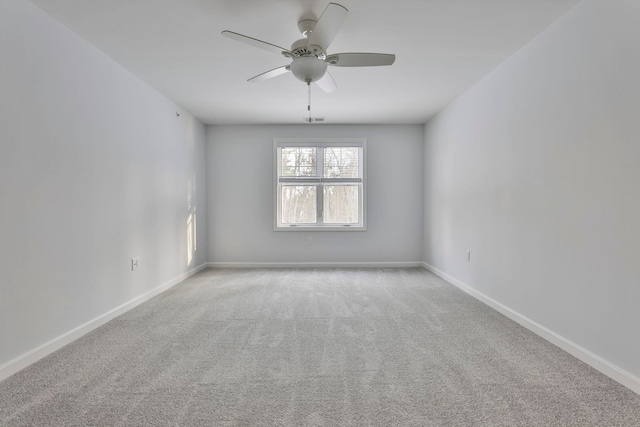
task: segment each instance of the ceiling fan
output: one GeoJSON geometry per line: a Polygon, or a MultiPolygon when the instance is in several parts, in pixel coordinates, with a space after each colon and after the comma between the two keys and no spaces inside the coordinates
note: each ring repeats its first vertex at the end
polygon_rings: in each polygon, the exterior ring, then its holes
{"type": "Polygon", "coordinates": [[[319,18],[309,17],[301,19],[298,23],[298,27],[304,38],[294,42],[289,49],[251,37],[227,30],[223,31],[221,35],[247,44],[283,55],[293,60],[290,64],[276,68],[253,77],[247,80],[253,82],[269,79],[290,72],[298,79],[309,85],[313,82],[326,92],[331,92],[337,89],[335,81],[327,69],[328,65],[345,67],[382,66],[394,64],[395,55],[391,54],[369,53],[346,53],[328,54],[327,50],[341,27],[348,12],[347,8],[336,3],[329,3],[319,18]]]}

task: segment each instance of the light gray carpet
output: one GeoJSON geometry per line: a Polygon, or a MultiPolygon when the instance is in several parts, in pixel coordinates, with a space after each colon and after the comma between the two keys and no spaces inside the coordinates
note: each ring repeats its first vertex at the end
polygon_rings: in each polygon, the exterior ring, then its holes
{"type": "Polygon", "coordinates": [[[477,301],[423,269],[217,270],[206,270],[0,383],[0,425],[148,426],[261,425],[332,426],[364,425],[469,426],[640,426],[640,397],[477,301]]]}

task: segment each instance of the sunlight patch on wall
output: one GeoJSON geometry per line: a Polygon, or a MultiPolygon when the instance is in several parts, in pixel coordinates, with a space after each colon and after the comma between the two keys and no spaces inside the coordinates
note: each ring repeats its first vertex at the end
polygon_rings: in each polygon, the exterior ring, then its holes
{"type": "Polygon", "coordinates": [[[196,196],[196,178],[194,173],[188,182],[187,197],[187,251],[187,266],[191,266],[195,254],[197,249],[197,238],[196,240],[197,231],[196,196]]]}

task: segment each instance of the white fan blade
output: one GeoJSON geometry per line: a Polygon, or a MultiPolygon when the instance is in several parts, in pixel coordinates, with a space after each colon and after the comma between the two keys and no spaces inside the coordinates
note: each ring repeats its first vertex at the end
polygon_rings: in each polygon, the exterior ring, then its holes
{"type": "Polygon", "coordinates": [[[266,80],[286,73],[290,71],[290,66],[289,65],[285,66],[282,66],[260,74],[247,80],[253,82],[266,80]]]}
{"type": "Polygon", "coordinates": [[[316,81],[315,80],[316,85],[320,87],[324,92],[329,93],[335,91],[337,88],[336,84],[333,78],[329,72],[325,72],[325,73],[323,77],[316,81]]]}
{"type": "Polygon", "coordinates": [[[342,26],[343,23],[348,11],[345,7],[335,3],[330,3],[325,9],[316,24],[309,37],[308,47],[319,46],[325,50],[327,49],[342,26]]]}
{"type": "Polygon", "coordinates": [[[224,36],[250,45],[256,47],[280,54],[283,52],[292,53],[287,49],[279,46],[251,37],[230,31],[226,30],[222,32],[223,37],[224,36]]]}
{"type": "Polygon", "coordinates": [[[395,60],[395,54],[364,53],[340,53],[338,54],[333,54],[328,56],[325,61],[330,65],[337,66],[350,67],[373,66],[381,66],[392,65],[395,60]]]}

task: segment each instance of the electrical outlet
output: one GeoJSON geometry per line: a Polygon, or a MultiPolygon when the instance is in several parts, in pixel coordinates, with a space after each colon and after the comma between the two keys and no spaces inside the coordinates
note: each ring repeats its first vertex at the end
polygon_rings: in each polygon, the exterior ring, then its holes
{"type": "Polygon", "coordinates": [[[312,246],[313,244],[313,237],[308,237],[307,240],[307,244],[308,246],[312,246]]]}
{"type": "Polygon", "coordinates": [[[467,261],[470,261],[471,259],[471,252],[472,251],[468,250],[466,252],[466,257],[467,261]]]}
{"type": "Polygon", "coordinates": [[[140,258],[138,257],[131,259],[131,270],[133,271],[138,269],[139,267],[140,262],[140,258]]]}

